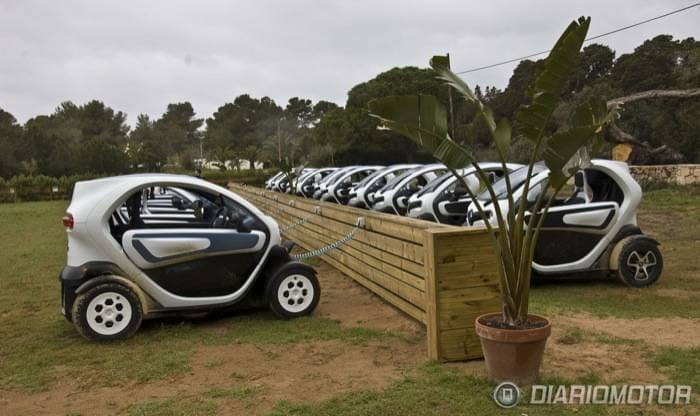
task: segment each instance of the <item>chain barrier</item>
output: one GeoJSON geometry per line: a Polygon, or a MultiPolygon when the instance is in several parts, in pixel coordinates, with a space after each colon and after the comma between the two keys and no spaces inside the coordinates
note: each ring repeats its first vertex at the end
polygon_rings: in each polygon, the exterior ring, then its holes
{"type": "Polygon", "coordinates": [[[323,255],[332,250],[340,247],[353,239],[356,233],[359,229],[364,228],[364,217],[359,217],[354,228],[347,235],[340,239],[324,247],[295,255],[291,255],[292,258],[296,260],[303,260],[323,255]]]}
{"type": "MultiPolygon", "coordinates": [[[[290,256],[296,260],[303,260],[323,255],[332,250],[340,247],[352,240],[359,229],[364,228],[365,224],[364,217],[358,217],[354,228],[346,235],[342,238],[321,248],[290,256]]],[[[283,213],[287,215],[293,215],[281,208],[277,197],[267,198],[265,194],[261,192],[256,194],[262,198],[271,199],[273,202],[260,201],[264,207],[266,207],[269,213],[275,212],[278,213],[283,213]],[[274,201],[278,206],[273,205],[274,201]]],[[[315,215],[321,215],[321,207],[315,206],[312,214],[306,217],[280,228],[280,232],[288,232],[306,223],[315,215]]],[[[294,207],[294,200],[288,202],[290,206],[294,207]]]]}
{"type": "Polygon", "coordinates": [[[287,225],[281,229],[281,232],[285,232],[290,231],[294,229],[299,226],[306,224],[314,215],[320,215],[321,211],[320,207],[316,206],[314,209],[312,214],[293,223],[287,225]]]}

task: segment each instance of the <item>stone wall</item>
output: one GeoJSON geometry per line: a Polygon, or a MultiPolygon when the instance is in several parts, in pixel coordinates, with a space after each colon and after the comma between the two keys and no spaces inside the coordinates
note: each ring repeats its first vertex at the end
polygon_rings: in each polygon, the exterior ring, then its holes
{"type": "Polygon", "coordinates": [[[635,179],[641,183],[647,183],[651,182],[658,183],[664,183],[684,185],[695,184],[700,184],[700,164],[680,164],[676,165],[666,165],[630,166],[630,170],[635,179]]]}

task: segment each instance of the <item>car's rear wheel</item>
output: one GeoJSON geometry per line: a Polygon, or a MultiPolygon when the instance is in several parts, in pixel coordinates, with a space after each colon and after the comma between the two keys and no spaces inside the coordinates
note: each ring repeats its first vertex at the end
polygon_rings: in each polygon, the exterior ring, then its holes
{"type": "Polygon", "coordinates": [[[651,285],[660,277],[663,267],[663,260],[662,255],[656,243],[644,238],[631,238],[624,243],[624,245],[619,253],[618,260],[618,277],[622,283],[634,287],[641,287],[651,285]]]}
{"type": "Polygon", "coordinates": [[[99,342],[108,342],[127,339],[135,333],[142,321],[142,307],[137,295],[130,288],[118,283],[104,283],[94,287],[79,295],[74,302],[73,311],[73,322],[79,333],[88,339],[99,342]]]}
{"type": "Polygon", "coordinates": [[[279,274],[274,277],[268,282],[267,293],[269,305],[272,311],[280,318],[287,319],[298,317],[310,314],[314,310],[318,303],[320,298],[320,286],[317,278],[311,271],[302,269],[292,269],[279,274]]]}

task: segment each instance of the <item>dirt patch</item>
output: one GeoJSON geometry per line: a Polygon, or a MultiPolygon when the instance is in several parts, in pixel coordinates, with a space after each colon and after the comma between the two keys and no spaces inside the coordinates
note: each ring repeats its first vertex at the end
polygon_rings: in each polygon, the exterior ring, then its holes
{"type": "Polygon", "coordinates": [[[665,381],[666,377],[654,371],[646,362],[638,348],[622,344],[606,344],[585,338],[577,342],[557,342],[566,337],[566,332],[571,327],[563,323],[563,319],[557,317],[553,326],[552,334],[547,344],[542,369],[542,376],[578,380],[593,376],[599,378],[600,382],[611,383],[627,380],[636,383],[659,383],[665,381]]]}
{"type": "MultiPolygon", "coordinates": [[[[422,325],[392,307],[327,264],[323,263],[316,267],[323,291],[320,304],[314,315],[337,320],[344,326],[387,330],[399,335],[370,341],[360,345],[334,340],[275,345],[234,344],[222,346],[197,346],[190,362],[191,372],[185,376],[143,384],[135,383],[97,388],[86,388],[68,380],[54,384],[50,390],[35,394],[0,390],[0,414],[64,415],[71,412],[86,414],[111,414],[123,412],[129,405],[145,401],[189,397],[205,397],[213,389],[254,388],[249,398],[216,398],[220,414],[258,414],[267,411],[280,400],[317,402],[341,393],[355,390],[380,389],[405,376],[407,371],[426,360],[425,331],[422,325]]],[[[218,330],[215,323],[210,330],[218,330]]]]}
{"type": "Polygon", "coordinates": [[[107,387],[80,391],[69,384],[58,384],[48,391],[33,395],[11,392],[0,392],[0,409],[2,414],[65,414],[73,411],[88,414],[108,414],[123,411],[131,404],[152,400],[204,396],[213,389],[249,388],[253,390],[249,397],[228,400],[219,407],[222,414],[256,414],[267,411],[280,400],[315,402],[323,400],[345,391],[382,388],[405,375],[405,371],[424,359],[415,346],[397,340],[389,341],[375,341],[362,346],[350,345],[337,341],[328,341],[263,347],[247,344],[201,347],[196,353],[191,363],[191,374],[177,379],[141,384],[107,387]]]}
{"type": "Polygon", "coordinates": [[[353,327],[359,326],[374,329],[400,332],[413,337],[423,338],[425,334],[424,326],[387,303],[337,270],[323,262],[316,267],[322,289],[322,296],[318,307],[315,313],[338,321],[343,325],[353,327]]]}
{"type": "Polygon", "coordinates": [[[700,347],[700,320],[677,318],[626,319],[616,318],[595,319],[589,316],[560,316],[555,319],[557,326],[574,327],[593,332],[601,332],[618,338],[640,340],[652,346],[671,346],[687,348],[700,347]]]}
{"type": "Polygon", "coordinates": [[[614,383],[624,380],[636,383],[645,384],[650,383],[655,384],[665,381],[666,377],[654,371],[645,361],[639,352],[623,345],[614,345],[585,342],[569,345],[549,341],[546,351],[541,373],[542,377],[550,377],[563,378],[569,380],[580,380],[592,376],[604,383],[614,383]]]}

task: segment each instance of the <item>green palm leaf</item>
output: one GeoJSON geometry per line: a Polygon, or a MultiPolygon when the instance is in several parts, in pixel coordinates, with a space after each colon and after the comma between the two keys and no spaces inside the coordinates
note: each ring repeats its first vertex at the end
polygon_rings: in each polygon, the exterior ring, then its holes
{"type": "Polygon", "coordinates": [[[444,139],[448,139],[447,126],[447,113],[445,107],[433,96],[425,95],[417,96],[393,96],[374,99],[368,103],[370,115],[380,120],[383,127],[393,130],[406,136],[429,151],[434,152],[444,139]]]}
{"type": "Polygon", "coordinates": [[[577,169],[584,167],[577,163],[573,163],[572,159],[576,156],[580,149],[585,148],[603,141],[603,127],[615,117],[616,109],[608,110],[604,100],[591,100],[576,108],[572,117],[572,127],[567,130],[555,133],[546,143],[543,155],[545,163],[551,172],[550,179],[550,184],[556,188],[563,185],[573,175],[577,169]]]}
{"type": "Polygon", "coordinates": [[[558,40],[545,61],[543,70],[537,78],[534,85],[532,103],[522,108],[516,116],[520,133],[532,141],[537,142],[543,134],[546,124],[554,110],[558,99],[571,71],[575,64],[579,51],[587,33],[590,23],[590,18],[583,18],[571,23],[558,40]]]}

